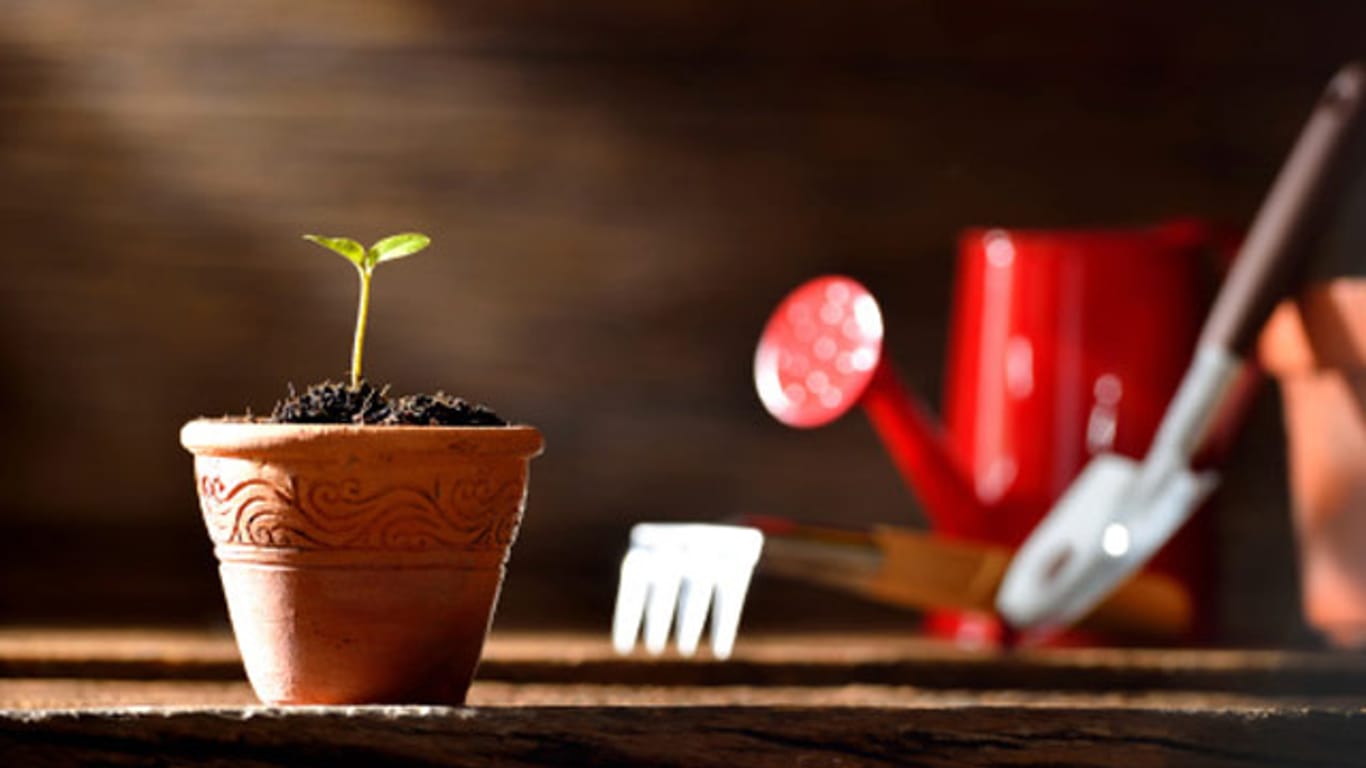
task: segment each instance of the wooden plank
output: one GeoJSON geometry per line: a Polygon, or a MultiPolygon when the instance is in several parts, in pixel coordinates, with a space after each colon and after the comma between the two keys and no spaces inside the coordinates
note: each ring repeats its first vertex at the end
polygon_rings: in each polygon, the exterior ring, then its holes
{"type": "Polygon", "coordinates": [[[1060,649],[1003,653],[966,651],[907,635],[747,635],[733,660],[616,657],[600,635],[495,632],[466,708],[414,707],[260,708],[241,676],[230,636],[221,630],[46,629],[0,628],[0,759],[5,765],[186,764],[265,766],[306,764],[535,765],[956,765],[1195,766],[1366,766],[1366,656],[1343,654],[1254,650],[1060,649]],[[91,671],[124,679],[91,679],[91,671]]]}
{"type": "Polygon", "coordinates": [[[150,707],[206,707],[251,706],[260,703],[245,680],[141,679],[65,678],[0,678],[0,710],[71,709],[150,707]]]}
{"type": "Polygon", "coordinates": [[[720,664],[704,656],[688,660],[671,653],[655,659],[641,653],[625,658],[613,654],[604,638],[579,635],[540,637],[533,635],[493,636],[479,672],[479,679],[509,683],[707,686],[818,686],[873,685],[965,690],[1096,691],[1188,691],[1236,693],[1260,696],[1366,696],[1366,656],[1347,653],[1238,649],[1173,649],[1147,648],[1037,649],[1011,652],[965,650],[913,635],[813,634],[796,635],[750,635],[742,638],[732,659],[720,664]]]}
{"type": "MultiPolygon", "coordinates": [[[[752,634],[742,637],[733,659],[718,663],[705,654],[689,660],[672,653],[654,659],[641,653],[623,658],[613,653],[604,634],[496,632],[488,639],[478,681],[522,686],[689,687],[809,687],[873,686],[968,691],[1015,690],[1056,693],[1198,692],[1259,697],[1366,697],[1366,656],[1346,653],[1224,649],[1040,649],[1008,653],[965,650],[911,635],[877,635],[844,633],[752,634]]],[[[241,681],[243,673],[231,636],[222,631],[164,630],[22,629],[0,629],[0,679],[53,678],[140,681],[241,681]]]]}
{"type": "Polygon", "coordinates": [[[231,635],[221,630],[98,628],[66,629],[0,627],[0,678],[74,678],[142,680],[240,680],[243,674],[240,657],[231,635]]]}
{"type": "Polygon", "coordinates": [[[901,765],[1098,766],[1187,766],[1191,768],[1246,766],[1366,766],[1366,712],[1307,709],[1292,711],[1235,708],[1195,712],[1175,710],[977,707],[939,709],[754,707],[542,707],[461,709],[386,707],[380,708],[46,711],[0,713],[0,751],[12,765],[148,764],[194,764],[252,766],[349,764],[683,766],[901,765]]]}
{"type": "MultiPolygon", "coordinates": [[[[513,683],[485,679],[474,681],[467,703],[476,707],[732,706],[953,708],[966,706],[1059,707],[1102,709],[1202,710],[1240,708],[1259,708],[1285,711],[1308,707],[1339,710],[1360,709],[1362,697],[1274,697],[1234,693],[1175,691],[1082,691],[938,689],[903,685],[848,684],[830,685],[744,685],[598,684],[589,682],[513,683]]],[[[0,710],[81,710],[123,708],[175,708],[248,707],[260,704],[245,680],[38,678],[0,678],[0,710]]]]}

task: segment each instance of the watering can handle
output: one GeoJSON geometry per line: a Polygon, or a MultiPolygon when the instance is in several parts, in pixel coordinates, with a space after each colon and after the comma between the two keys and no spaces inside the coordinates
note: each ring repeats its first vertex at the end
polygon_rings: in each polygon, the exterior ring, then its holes
{"type": "Polygon", "coordinates": [[[1244,358],[1277,302],[1296,285],[1305,261],[1300,255],[1313,238],[1337,177],[1344,172],[1343,162],[1366,98],[1366,67],[1356,62],[1341,69],[1327,86],[1260,209],[1219,294],[1202,331],[1200,346],[1221,348],[1244,358]]]}

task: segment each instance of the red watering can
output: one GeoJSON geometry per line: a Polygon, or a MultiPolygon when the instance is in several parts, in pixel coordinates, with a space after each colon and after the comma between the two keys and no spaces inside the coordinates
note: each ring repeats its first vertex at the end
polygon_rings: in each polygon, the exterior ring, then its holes
{"type": "MultiPolygon", "coordinates": [[[[966,231],[960,238],[945,393],[945,427],[904,387],[883,351],[884,323],[878,304],[866,287],[845,276],[821,276],[795,289],[774,311],[759,342],[754,363],[755,386],[767,410],[783,423],[804,429],[824,425],[860,405],[934,529],[946,535],[1018,546],[1095,452],[1142,456],[1190,358],[1216,279],[1212,260],[1200,257],[1210,241],[1202,225],[1184,221],[1146,229],[1054,231],[986,229],[966,231]]],[[[1178,538],[1155,564],[1200,593],[1209,580],[1208,532],[1195,525],[1178,538]]]]}

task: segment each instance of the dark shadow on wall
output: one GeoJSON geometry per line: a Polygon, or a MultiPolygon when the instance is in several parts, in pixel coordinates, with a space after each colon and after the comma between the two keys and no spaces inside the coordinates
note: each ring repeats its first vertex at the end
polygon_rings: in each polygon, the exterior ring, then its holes
{"type": "Polygon", "coordinates": [[[185,416],[183,396],[216,360],[213,328],[251,326],[212,298],[224,286],[218,274],[176,262],[188,250],[252,248],[251,237],[230,219],[198,208],[192,191],[169,188],[146,177],[126,139],[64,90],[55,63],[0,35],[0,228],[6,277],[0,286],[0,483],[6,490],[0,514],[0,621],[128,623],[142,621],[220,621],[218,589],[189,477],[189,463],[174,441],[185,416]],[[148,507],[164,508],[168,514],[148,516],[148,507]]]}

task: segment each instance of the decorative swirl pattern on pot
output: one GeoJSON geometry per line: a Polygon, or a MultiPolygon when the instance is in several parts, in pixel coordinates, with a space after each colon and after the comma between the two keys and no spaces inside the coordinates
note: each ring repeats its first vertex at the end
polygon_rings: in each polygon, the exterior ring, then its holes
{"type": "Polygon", "coordinates": [[[200,459],[199,496],[206,527],[215,544],[303,549],[388,550],[420,551],[431,550],[501,551],[515,540],[525,502],[525,466],[518,461],[504,465],[472,465],[443,471],[425,482],[379,477],[352,476],[333,482],[290,473],[275,478],[252,463],[233,459],[200,459]]]}

